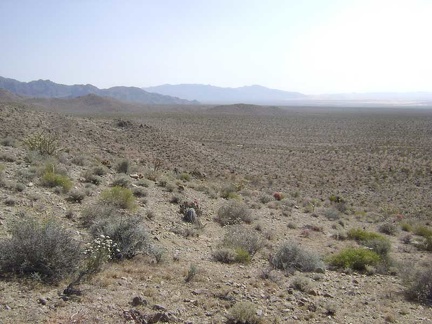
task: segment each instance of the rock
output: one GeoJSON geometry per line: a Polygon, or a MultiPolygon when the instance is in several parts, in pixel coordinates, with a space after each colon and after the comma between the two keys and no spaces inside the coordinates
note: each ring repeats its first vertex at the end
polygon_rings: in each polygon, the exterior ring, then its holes
{"type": "Polygon", "coordinates": [[[47,304],[47,300],[43,298],[39,298],[38,301],[38,303],[42,305],[46,305],[47,304]]]}
{"type": "Polygon", "coordinates": [[[132,302],[132,306],[146,306],[148,304],[146,300],[139,296],[137,296],[133,298],[132,302]]]}
{"type": "Polygon", "coordinates": [[[166,308],[164,306],[157,304],[155,304],[152,308],[153,310],[166,311],[166,308]]]}

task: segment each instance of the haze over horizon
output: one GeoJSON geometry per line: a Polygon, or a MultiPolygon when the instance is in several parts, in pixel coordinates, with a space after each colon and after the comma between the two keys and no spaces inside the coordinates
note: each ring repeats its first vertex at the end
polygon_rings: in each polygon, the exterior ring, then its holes
{"type": "Polygon", "coordinates": [[[429,32],[432,28],[432,1],[422,0],[362,0],[306,0],[302,2],[291,0],[247,1],[214,0],[104,1],[5,0],[0,2],[0,23],[3,52],[0,64],[0,76],[27,82],[32,80],[45,79],[64,84],[92,84],[102,89],[120,85],[146,87],[167,84],[209,84],[222,87],[238,87],[258,84],[266,87],[309,94],[356,92],[403,92],[432,91],[432,45],[429,41],[429,32]]]}

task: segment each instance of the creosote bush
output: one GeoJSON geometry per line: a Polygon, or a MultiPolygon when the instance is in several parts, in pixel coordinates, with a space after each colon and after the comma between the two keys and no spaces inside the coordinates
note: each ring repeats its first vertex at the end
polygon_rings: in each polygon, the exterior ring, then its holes
{"type": "Polygon", "coordinates": [[[134,209],[136,205],[135,204],[135,198],[132,191],[129,189],[117,186],[106,190],[102,192],[100,198],[101,202],[120,208],[125,209],[134,209]]]}
{"type": "Polygon", "coordinates": [[[377,266],[381,259],[380,255],[373,251],[366,248],[348,248],[341,251],[337,254],[329,257],[328,260],[329,264],[338,268],[345,269],[351,269],[355,270],[362,271],[366,270],[368,266],[377,266]]]}
{"type": "Polygon", "coordinates": [[[319,256],[300,247],[299,244],[292,242],[286,242],[280,247],[274,255],[270,257],[270,264],[275,268],[287,271],[292,272],[296,270],[306,272],[323,272],[325,269],[324,263],[322,261],[319,256]]]}
{"type": "Polygon", "coordinates": [[[71,189],[72,185],[72,181],[65,175],[64,175],[57,173],[53,170],[46,170],[42,176],[41,181],[42,185],[48,187],[61,187],[63,191],[63,192],[67,192],[71,189]]]}
{"type": "Polygon", "coordinates": [[[0,269],[2,273],[16,274],[20,276],[32,277],[36,276],[46,283],[57,283],[70,275],[76,271],[82,256],[80,245],[73,237],[72,233],[65,229],[54,220],[38,221],[27,217],[11,225],[10,231],[11,237],[0,241],[0,269]]]}
{"type": "Polygon", "coordinates": [[[123,173],[127,174],[129,172],[130,168],[130,164],[129,160],[125,159],[123,160],[121,160],[116,166],[116,171],[119,173],[123,173]]]}
{"type": "Polygon", "coordinates": [[[386,257],[391,249],[391,244],[389,240],[381,234],[370,232],[360,229],[351,229],[348,233],[348,238],[358,241],[361,244],[371,249],[382,257],[386,257]]]}
{"type": "Polygon", "coordinates": [[[216,221],[220,223],[222,226],[229,225],[239,224],[243,222],[247,223],[251,223],[252,221],[251,213],[246,204],[236,201],[229,201],[220,207],[217,213],[216,221]]]}

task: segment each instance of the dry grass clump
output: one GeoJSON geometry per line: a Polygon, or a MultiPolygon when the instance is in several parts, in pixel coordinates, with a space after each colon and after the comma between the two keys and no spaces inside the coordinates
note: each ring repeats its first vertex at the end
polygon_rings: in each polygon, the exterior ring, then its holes
{"type": "Polygon", "coordinates": [[[256,314],[256,308],[254,304],[250,302],[237,302],[229,311],[227,324],[259,324],[262,322],[256,314]]]}
{"type": "Polygon", "coordinates": [[[287,242],[282,244],[274,255],[269,260],[271,265],[275,268],[287,271],[292,272],[296,270],[306,272],[323,272],[325,268],[324,264],[318,255],[312,252],[305,250],[299,246],[299,244],[292,242],[287,242]]]}
{"type": "Polygon", "coordinates": [[[221,226],[238,224],[243,222],[246,223],[252,223],[252,218],[251,213],[246,204],[233,200],[234,201],[229,201],[219,208],[217,214],[216,221],[222,225],[221,226]]]}
{"type": "Polygon", "coordinates": [[[10,231],[11,237],[0,241],[0,268],[2,273],[16,274],[22,276],[36,278],[48,283],[57,283],[74,272],[79,264],[81,259],[81,252],[80,245],[73,237],[72,233],[64,228],[54,220],[38,221],[31,218],[26,218],[12,224],[10,231]]]}

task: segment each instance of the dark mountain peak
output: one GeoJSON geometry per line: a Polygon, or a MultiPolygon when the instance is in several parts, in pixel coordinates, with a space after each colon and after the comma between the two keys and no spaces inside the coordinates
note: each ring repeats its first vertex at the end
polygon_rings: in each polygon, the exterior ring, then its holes
{"type": "MultiPolygon", "coordinates": [[[[119,100],[143,104],[193,104],[197,103],[171,96],[154,93],[150,93],[138,87],[132,87],[118,86],[107,89],[100,89],[90,84],[82,85],[84,84],[68,85],[58,84],[48,80],[41,79],[29,82],[20,82],[16,80],[0,77],[0,88],[8,90],[15,94],[39,98],[75,98],[85,96],[91,94],[106,97],[111,97],[119,100]]],[[[94,100],[96,97],[87,97],[89,98],[94,100]]]]}

